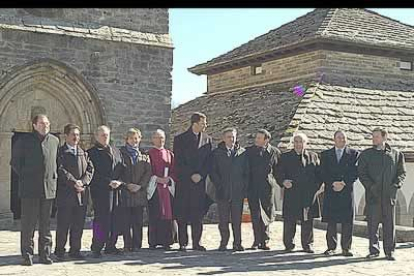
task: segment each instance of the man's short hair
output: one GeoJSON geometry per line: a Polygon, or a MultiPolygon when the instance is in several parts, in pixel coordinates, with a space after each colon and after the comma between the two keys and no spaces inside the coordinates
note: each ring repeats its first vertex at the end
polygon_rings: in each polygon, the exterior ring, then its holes
{"type": "Polygon", "coordinates": [[[338,134],[343,134],[346,138],[346,134],[345,131],[341,130],[337,130],[336,132],[335,130],[334,137],[335,139],[338,134]]]}
{"type": "Polygon", "coordinates": [[[376,127],[372,132],[372,133],[376,132],[380,132],[382,136],[382,137],[386,137],[388,136],[388,132],[387,129],[380,127],[376,127]]]}
{"type": "Polygon", "coordinates": [[[141,139],[142,136],[141,131],[137,128],[129,128],[125,136],[125,140],[126,140],[130,137],[134,135],[138,135],[141,139]]]}
{"type": "Polygon", "coordinates": [[[269,139],[271,139],[271,135],[270,132],[265,129],[258,129],[257,132],[257,134],[263,134],[265,139],[271,140],[269,139]]]}
{"type": "Polygon", "coordinates": [[[228,128],[227,128],[222,131],[222,135],[224,136],[225,134],[230,132],[236,134],[237,134],[237,130],[234,128],[230,128],[232,127],[228,128]]]}
{"type": "Polygon", "coordinates": [[[69,135],[69,134],[71,131],[76,129],[79,130],[80,133],[81,130],[79,126],[75,124],[70,123],[66,125],[65,124],[64,130],[64,134],[69,135]]]}
{"type": "Polygon", "coordinates": [[[100,126],[96,129],[95,134],[96,136],[99,132],[103,132],[106,131],[110,133],[110,129],[109,127],[105,125],[102,125],[100,126]]]}
{"type": "Polygon", "coordinates": [[[41,118],[45,118],[49,120],[47,116],[48,115],[43,114],[39,114],[35,116],[34,116],[32,120],[32,124],[37,124],[38,120],[41,118]]]}
{"type": "Polygon", "coordinates": [[[196,112],[192,114],[190,119],[191,123],[191,125],[194,123],[198,123],[202,118],[206,119],[207,117],[206,115],[200,112],[196,112]]]}

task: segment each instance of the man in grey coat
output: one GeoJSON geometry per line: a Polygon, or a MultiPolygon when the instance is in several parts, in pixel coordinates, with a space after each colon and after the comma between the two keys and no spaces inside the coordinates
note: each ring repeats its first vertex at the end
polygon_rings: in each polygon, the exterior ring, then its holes
{"type": "Polygon", "coordinates": [[[221,237],[221,241],[219,251],[223,251],[227,250],[227,244],[229,240],[230,233],[229,229],[230,215],[232,224],[233,236],[233,251],[244,251],[241,241],[241,223],[243,207],[243,201],[245,197],[249,175],[249,168],[246,150],[239,145],[236,140],[237,131],[233,128],[228,128],[223,131],[223,140],[213,152],[212,165],[212,170],[210,174],[211,179],[216,188],[216,194],[219,216],[219,228],[221,237]]]}
{"type": "Polygon", "coordinates": [[[19,178],[19,196],[21,200],[21,252],[23,259],[22,265],[32,266],[33,262],[34,247],[33,238],[37,222],[39,222],[39,252],[40,262],[46,264],[51,264],[53,263],[50,257],[52,242],[52,236],[50,230],[50,220],[53,201],[56,195],[57,183],[57,155],[59,144],[59,139],[50,133],[50,122],[46,115],[37,115],[32,119],[33,132],[20,138],[15,144],[12,152],[11,167],[15,171],[19,178]]]}
{"type": "Polygon", "coordinates": [[[406,178],[406,171],[404,155],[400,152],[392,147],[386,142],[388,134],[387,130],[380,128],[373,129],[373,147],[365,150],[361,154],[358,163],[358,168],[359,178],[366,191],[366,203],[368,223],[369,245],[369,254],[366,258],[374,258],[378,257],[380,252],[379,239],[379,223],[382,222],[383,230],[383,235],[384,251],[388,260],[395,260],[394,254],[395,246],[395,210],[396,196],[398,189],[400,189],[406,178]]]}

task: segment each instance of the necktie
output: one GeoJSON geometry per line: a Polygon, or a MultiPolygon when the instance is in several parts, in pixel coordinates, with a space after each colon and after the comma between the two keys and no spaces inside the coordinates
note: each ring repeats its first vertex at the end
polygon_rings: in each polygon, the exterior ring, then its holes
{"type": "Polygon", "coordinates": [[[337,162],[339,163],[342,156],[342,150],[341,149],[337,149],[336,152],[337,162]]]}

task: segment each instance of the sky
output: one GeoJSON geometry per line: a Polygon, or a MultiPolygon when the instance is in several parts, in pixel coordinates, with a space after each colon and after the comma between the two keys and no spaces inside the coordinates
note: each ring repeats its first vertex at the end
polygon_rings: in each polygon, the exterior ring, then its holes
{"type": "MultiPolygon", "coordinates": [[[[190,73],[187,69],[223,54],[247,42],[252,39],[293,20],[313,10],[306,8],[294,8],[240,9],[187,9],[169,9],[170,15],[170,32],[174,45],[174,55],[172,79],[173,80],[172,99],[173,108],[203,94],[207,88],[207,79],[205,75],[200,76],[190,73]]],[[[370,9],[376,12],[404,23],[414,25],[414,8],[389,9],[370,9]]]]}

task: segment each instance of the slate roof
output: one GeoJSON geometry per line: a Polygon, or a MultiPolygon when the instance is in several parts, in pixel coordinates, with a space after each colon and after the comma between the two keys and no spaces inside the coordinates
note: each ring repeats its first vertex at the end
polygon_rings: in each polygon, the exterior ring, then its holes
{"type": "Polygon", "coordinates": [[[306,94],[302,97],[295,96],[287,86],[276,84],[208,96],[203,96],[182,105],[173,110],[172,125],[171,131],[174,136],[189,126],[188,120],[192,112],[197,111],[205,112],[208,117],[207,121],[209,126],[207,132],[215,137],[215,141],[220,140],[220,131],[229,126],[234,126],[238,128],[240,142],[245,146],[253,143],[255,131],[259,128],[264,127],[272,133],[272,143],[283,150],[293,145],[289,144],[293,132],[300,130],[309,136],[310,141],[309,148],[318,152],[333,147],[332,136],[337,129],[345,130],[348,137],[349,144],[358,149],[364,149],[371,146],[371,131],[378,126],[386,127],[389,132],[389,143],[406,154],[408,160],[414,160],[414,91],[408,92],[363,89],[359,88],[349,88],[324,84],[312,83],[307,86],[306,94]]]}
{"type": "Polygon", "coordinates": [[[395,49],[414,50],[414,27],[384,16],[366,9],[316,9],[298,18],[297,19],[254,39],[230,51],[211,60],[193,67],[188,71],[198,74],[205,74],[207,69],[231,63],[243,59],[256,57],[265,53],[274,52],[283,48],[287,48],[312,40],[324,40],[353,43],[362,45],[380,47],[390,47],[395,49]]]}

